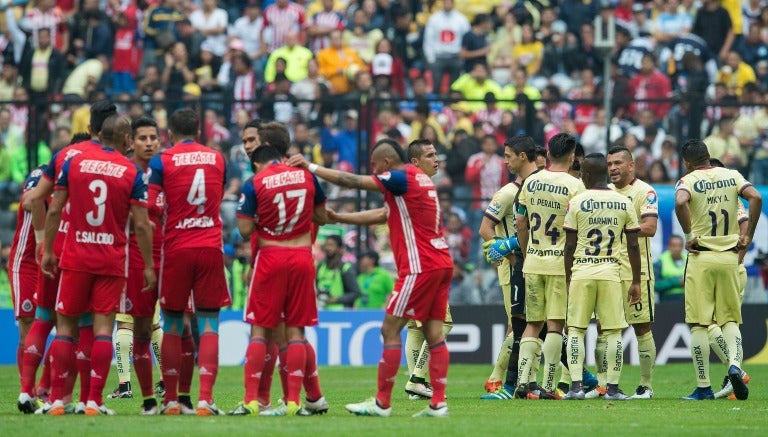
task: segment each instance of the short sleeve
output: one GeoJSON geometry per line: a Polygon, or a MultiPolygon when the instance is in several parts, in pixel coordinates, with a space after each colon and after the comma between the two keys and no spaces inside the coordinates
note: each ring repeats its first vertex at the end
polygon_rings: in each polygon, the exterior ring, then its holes
{"type": "Polygon", "coordinates": [[[639,223],[637,215],[634,208],[628,198],[626,201],[627,206],[626,213],[626,217],[625,224],[624,228],[625,232],[634,232],[639,231],[639,223]]]}
{"type": "Polygon", "coordinates": [[[238,205],[237,214],[238,218],[249,219],[253,219],[256,215],[256,209],[257,205],[255,189],[252,178],[245,182],[242,188],[240,199],[238,205]]]}
{"type": "Polygon", "coordinates": [[[677,181],[677,182],[675,186],[675,192],[680,191],[685,191],[689,193],[690,195],[691,191],[689,184],[691,182],[686,178],[682,178],[677,181]]]}
{"type": "Polygon", "coordinates": [[[163,185],[163,166],[162,162],[161,155],[156,155],[149,161],[149,185],[156,185],[162,187],[163,185]]]}
{"type": "Polygon", "coordinates": [[[315,187],[314,204],[316,206],[323,205],[327,199],[318,179],[315,175],[312,175],[314,186],[315,187]]]}
{"type": "Polygon", "coordinates": [[[641,219],[648,217],[658,217],[658,199],[657,194],[655,190],[651,188],[650,190],[646,192],[644,196],[639,210],[640,218],[641,219]]]}
{"type": "Polygon", "coordinates": [[[51,159],[50,162],[43,167],[43,177],[53,182],[57,181],[56,180],[55,167],[55,162],[60,152],[60,151],[54,154],[51,159]]]}
{"type": "Polygon", "coordinates": [[[743,175],[739,172],[733,169],[732,173],[734,176],[738,188],[738,192],[740,196],[741,196],[744,190],[752,185],[749,181],[745,179],[743,175]]]}
{"type": "Polygon", "coordinates": [[[54,189],[59,190],[68,190],[68,175],[70,167],[71,160],[67,160],[62,167],[61,172],[57,175],[54,189]]]}
{"type": "Polygon", "coordinates": [[[575,205],[572,199],[568,204],[566,208],[566,213],[563,228],[567,231],[576,231],[578,228],[578,219],[577,215],[578,213],[578,209],[575,205]]]}
{"type": "Polygon", "coordinates": [[[38,168],[33,170],[30,174],[25,181],[24,186],[24,192],[31,190],[37,186],[43,174],[43,168],[38,168]]]}
{"type": "Polygon", "coordinates": [[[511,196],[511,190],[503,188],[494,194],[484,213],[485,217],[486,217],[496,224],[500,223],[505,216],[509,215],[510,211],[514,212],[515,196],[511,196]]]}
{"type": "Polygon", "coordinates": [[[136,170],[137,172],[133,183],[131,195],[131,203],[135,205],[146,207],[148,203],[148,192],[147,185],[144,179],[144,174],[142,170],[137,167],[136,170]]]}
{"type": "Polygon", "coordinates": [[[405,171],[395,170],[396,171],[387,172],[372,176],[377,183],[386,190],[396,196],[403,196],[407,191],[407,180],[405,171]]]}

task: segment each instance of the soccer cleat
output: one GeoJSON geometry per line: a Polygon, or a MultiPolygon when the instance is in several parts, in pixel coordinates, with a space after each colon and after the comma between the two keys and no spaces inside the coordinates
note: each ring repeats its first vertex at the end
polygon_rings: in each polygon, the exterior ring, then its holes
{"type": "Polygon", "coordinates": [[[582,375],[582,379],[583,389],[586,393],[592,390],[598,386],[598,380],[596,376],[589,371],[584,368],[582,375]]]}
{"type": "Polygon", "coordinates": [[[749,394],[749,390],[744,379],[743,374],[744,372],[738,367],[734,365],[731,365],[728,371],[728,378],[733,388],[733,392],[737,400],[746,400],[749,394]]]}
{"type": "Polygon", "coordinates": [[[41,387],[36,388],[36,398],[44,403],[49,402],[49,390],[41,387]]]}
{"type": "Polygon", "coordinates": [[[714,394],[712,390],[711,386],[709,387],[697,387],[691,395],[682,398],[682,400],[714,400],[714,394]]]}
{"type": "Polygon", "coordinates": [[[259,412],[259,416],[311,416],[312,414],[304,408],[298,404],[294,402],[288,402],[287,404],[281,399],[278,403],[278,407],[269,409],[259,412]]]}
{"type": "Polygon", "coordinates": [[[19,396],[17,406],[19,411],[25,414],[34,414],[35,410],[39,408],[36,401],[33,397],[26,393],[20,393],[19,396]]]}
{"type": "Polygon", "coordinates": [[[416,413],[411,417],[448,417],[449,415],[447,404],[444,402],[437,405],[439,406],[434,407],[430,405],[422,411],[416,413]]]}
{"type": "Polygon", "coordinates": [[[489,393],[481,396],[480,399],[483,400],[510,400],[514,398],[515,388],[511,386],[505,385],[496,390],[494,393],[489,393]]]}
{"type": "Polygon", "coordinates": [[[109,409],[103,405],[99,405],[94,401],[89,400],[86,405],[84,414],[88,416],[108,415],[111,416],[116,414],[113,410],[109,409]]]}
{"type": "Polygon", "coordinates": [[[129,398],[133,398],[130,381],[124,383],[120,383],[118,388],[115,389],[112,393],[108,395],[108,398],[113,399],[123,398],[121,399],[129,398]]]}
{"type": "Polygon", "coordinates": [[[158,407],[159,406],[156,405],[148,407],[143,407],[141,411],[140,410],[140,415],[145,416],[153,416],[158,414],[159,412],[158,407]]]}
{"type": "Polygon", "coordinates": [[[247,403],[242,402],[233,410],[227,413],[229,415],[251,415],[258,414],[260,410],[260,404],[256,401],[251,401],[247,403]]]}
{"type": "Polygon", "coordinates": [[[371,398],[361,403],[346,404],[345,408],[351,413],[360,416],[370,416],[389,417],[391,414],[392,408],[383,408],[379,406],[375,398],[371,398]]]}
{"type": "Polygon", "coordinates": [[[180,410],[181,415],[197,415],[197,410],[193,407],[188,395],[183,396],[179,396],[179,402],[178,402],[180,410]]]}
{"type": "Polygon", "coordinates": [[[617,391],[613,393],[607,392],[606,393],[603,397],[604,400],[611,401],[627,401],[632,399],[633,398],[625,394],[620,390],[617,390],[617,391]]]}
{"type": "Polygon", "coordinates": [[[57,400],[50,404],[46,404],[42,407],[36,410],[34,414],[41,415],[61,416],[65,414],[65,406],[61,400],[57,400]]]}
{"type": "Polygon", "coordinates": [[[630,397],[633,399],[652,399],[654,395],[653,390],[646,386],[642,386],[642,385],[637,387],[636,392],[630,397]]]}
{"type": "Polygon", "coordinates": [[[570,390],[561,398],[564,400],[584,400],[585,398],[585,394],[583,390],[576,391],[570,390]]]}
{"type": "Polygon", "coordinates": [[[86,406],[86,404],[82,402],[78,402],[77,404],[72,403],[71,406],[73,406],[73,413],[76,414],[85,414],[86,406]]]}
{"type": "MultiPolygon", "coordinates": [[[[417,399],[431,399],[433,392],[431,385],[427,382],[417,382],[407,381],[405,388],[405,392],[412,396],[417,396],[417,399]]],[[[413,399],[410,396],[409,399],[413,399]]]]}
{"type": "Polygon", "coordinates": [[[604,396],[606,392],[606,389],[600,386],[596,386],[594,389],[585,393],[585,399],[594,399],[599,398],[604,396]]]}
{"type": "Polygon", "coordinates": [[[560,400],[563,398],[555,391],[546,391],[542,390],[540,395],[540,399],[545,400],[560,400]]]}
{"type": "Polygon", "coordinates": [[[199,416],[213,416],[224,415],[225,413],[218,408],[213,402],[209,403],[207,401],[201,400],[198,403],[196,413],[199,416]]]}
{"type": "Polygon", "coordinates": [[[527,384],[520,384],[516,389],[514,394],[516,399],[527,399],[528,391],[528,389],[527,384]]]}
{"type": "Polygon", "coordinates": [[[181,408],[178,402],[174,401],[170,401],[165,403],[160,410],[159,415],[181,415],[181,408]]]}
{"type": "Polygon", "coordinates": [[[501,380],[495,381],[487,380],[484,387],[487,393],[493,393],[501,387],[502,387],[502,382],[501,380]]]}
{"type": "Polygon", "coordinates": [[[329,409],[329,405],[327,401],[324,397],[320,397],[318,400],[314,401],[305,400],[304,409],[311,413],[313,415],[321,415],[327,413],[329,409]]]}
{"type": "Polygon", "coordinates": [[[154,388],[154,392],[157,397],[164,398],[166,392],[165,388],[164,381],[160,380],[155,384],[154,388]]]}

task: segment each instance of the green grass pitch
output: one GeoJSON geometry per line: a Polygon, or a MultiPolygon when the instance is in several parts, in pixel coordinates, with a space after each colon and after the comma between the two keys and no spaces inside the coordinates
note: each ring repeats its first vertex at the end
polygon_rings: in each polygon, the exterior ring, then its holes
{"type": "MultiPolygon", "coordinates": [[[[491,366],[457,365],[450,367],[448,393],[451,418],[410,418],[426,405],[426,401],[409,401],[402,389],[406,379],[402,367],[393,397],[393,416],[389,418],[354,417],[345,411],[344,404],[361,401],[373,395],[376,382],[376,369],[372,367],[320,367],[321,384],[332,407],[328,415],[307,418],[301,417],[142,417],[137,415],[141,399],[105,399],[106,405],[118,413],[113,417],[91,417],[79,416],[47,417],[21,414],[17,410],[18,380],[16,366],[0,366],[0,436],[156,436],[278,435],[325,436],[389,435],[408,436],[538,435],[666,435],[729,436],[765,435],[768,424],[768,365],[746,365],[751,377],[749,399],[745,401],[720,400],[691,402],[678,399],[694,390],[693,371],[691,364],[674,364],[656,367],[654,377],[655,399],[648,401],[611,402],[600,400],[572,401],[480,401],[483,385],[491,366]]],[[[215,391],[217,405],[226,410],[234,408],[242,397],[242,367],[227,367],[220,370],[215,391]]],[[[627,366],[622,374],[622,388],[627,392],[633,391],[638,375],[638,367],[627,366]]],[[[726,370],[723,364],[712,364],[713,384],[718,388],[726,370]]],[[[106,388],[110,390],[117,386],[114,369],[106,388]]],[[[278,393],[273,389],[273,402],[278,393]]]]}

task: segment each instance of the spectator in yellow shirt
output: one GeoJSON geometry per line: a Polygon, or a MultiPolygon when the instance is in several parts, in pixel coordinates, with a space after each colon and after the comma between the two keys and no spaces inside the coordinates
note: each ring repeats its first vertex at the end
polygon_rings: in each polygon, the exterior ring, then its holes
{"type": "Polygon", "coordinates": [[[737,95],[741,95],[743,87],[748,83],[757,81],[754,69],[749,65],[742,61],[741,55],[736,51],[731,51],[727,54],[725,64],[718,73],[717,82],[722,82],[726,84],[729,90],[737,95]]]}
{"type": "Polygon", "coordinates": [[[524,68],[529,76],[534,76],[539,73],[544,53],[544,44],[536,39],[535,34],[531,25],[526,23],[522,27],[522,39],[520,43],[514,46],[512,53],[512,57],[515,64],[520,68],[524,68]]]}
{"type": "Polygon", "coordinates": [[[473,112],[486,107],[484,100],[487,93],[491,93],[498,97],[502,94],[502,88],[494,81],[488,77],[489,72],[487,63],[477,63],[470,72],[462,75],[451,85],[451,90],[461,92],[464,98],[478,101],[467,102],[467,108],[473,112]]]}
{"type": "Polygon", "coordinates": [[[330,46],[320,51],[317,56],[320,75],[324,77],[329,83],[331,93],[337,95],[348,93],[352,88],[352,79],[356,72],[366,68],[366,66],[353,49],[343,46],[342,41],[342,33],[338,30],[334,30],[329,34],[330,42],[330,46]]]}

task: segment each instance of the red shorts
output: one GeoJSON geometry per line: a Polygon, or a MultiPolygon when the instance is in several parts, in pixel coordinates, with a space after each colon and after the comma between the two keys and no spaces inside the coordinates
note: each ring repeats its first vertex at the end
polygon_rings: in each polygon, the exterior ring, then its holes
{"type": "Polygon", "coordinates": [[[129,268],[126,289],[125,310],[127,314],[136,317],[154,317],[157,300],[157,288],[144,292],[143,290],[144,284],[143,269],[139,268],[129,268]]]}
{"type": "Polygon", "coordinates": [[[53,278],[48,278],[39,268],[38,270],[37,281],[35,295],[35,302],[38,307],[50,310],[54,310],[57,296],[61,272],[58,268],[53,278]]]}
{"type": "Polygon", "coordinates": [[[56,312],[70,316],[78,316],[84,313],[89,312],[100,314],[109,314],[113,312],[124,313],[124,300],[126,285],[126,278],[115,276],[107,276],[71,270],[62,270],[60,283],[56,303],[56,312]]]}
{"type": "Polygon", "coordinates": [[[289,248],[268,246],[260,248],[255,260],[254,273],[249,292],[244,321],[251,324],[268,328],[274,328],[283,320],[287,326],[301,327],[317,325],[318,319],[315,291],[315,280],[316,274],[314,262],[310,248],[289,248]]]}
{"type": "Polygon", "coordinates": [[[224,271],[223,252],[219,249],[202,248],[198,249],[186,249],[164,253],[160,272],[159,299],[161,308],[172,311],[184,311],[189,307],[190,295],[195,309],[217,309],[230,305],[231,301],[224,271]]]}
{"type": "Polygon", "coordinates": [[[35,296],[38,278],[38,274],[31,272],[9,272],[10,278],[10,284],[11,294],[14,306],[14,314],[17,319],[20,317],[34,317],[36,309],[35,300],[35,296]]]}
{"type": "Polygon", "coordinates": [[[393,291],[387,303],[386,310],[387,314],[423,322],[427,320],[445,320],[450,286],[453,274],[453,268],[448,268],[424,272],[417,274],[409,274],[398,278],[393,291]]]}

